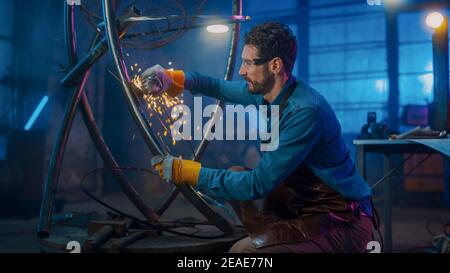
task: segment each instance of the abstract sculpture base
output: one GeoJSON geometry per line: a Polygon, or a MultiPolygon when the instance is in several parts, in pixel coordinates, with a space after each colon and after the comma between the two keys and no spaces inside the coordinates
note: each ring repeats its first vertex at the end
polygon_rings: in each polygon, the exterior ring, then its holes
{"type": "MultiPolygon", "coordinates": [[[[69,242],[73,242],[78,243],[80,247],[79,251],[83,253],[115,253],[119,252],[126,253],[226,253],[234,243],[246,236],[244,229],[237,229],[237,233],[214,239],[204,239],[187,237],[165,232],[160,233],[155,230],[147,229],[131,229],[127,236],[130,237],[130,234],[141,233],[132,242],[119,248],[117,243],[124,239],[124,236],[113,236],[101,244],[94,248],[86,246],[89,239],[88,229],[86,225],[87,221],[90,216],[87,214],[78,214],[73,217],[69,223],[59,223],[52,226],[52,232],[49,238],[38,238],[40,244],[42,248],[42,252],[71,252],[68,246],[69,242]]],[[[214,226],[198,224],[191,227],[180,227],[171,229],[171,230],[189,234],[194,234],[198,236],[213,237],[224,234],[214,226]]],[[[106,216],[96,216],[95,219],[106,219],[106,216]]]]}

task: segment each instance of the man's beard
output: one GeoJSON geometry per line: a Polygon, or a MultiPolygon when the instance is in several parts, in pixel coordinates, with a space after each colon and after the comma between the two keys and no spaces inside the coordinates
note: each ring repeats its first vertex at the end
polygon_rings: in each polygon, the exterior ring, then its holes
{"type": "Polygon", "coordinates": [[[275,81],[275,78],[273,74],[269,73],[267,69],[265,69],[264,72],[263,78],[261,81],[257,82],[258,81],[253,81],[247,78],[245,78],[246,81],[251,83],[251,86],[249,83],[249,92],[253,94],[261,94],[263,95],[267,93],[271,90],[274,85],[275,81]]]}

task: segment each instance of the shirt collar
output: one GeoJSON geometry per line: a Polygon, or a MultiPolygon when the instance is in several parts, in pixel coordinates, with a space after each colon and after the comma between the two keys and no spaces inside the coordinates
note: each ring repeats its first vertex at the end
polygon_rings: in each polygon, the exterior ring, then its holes
{"type": "MultiPolygon", "coordinates": [[[[279,94],[273,101],[270,105],[279,105],[281,101],[291,85],[292,84],[296,81],[296,79],[295,77],[291,75],[285,83],[280,93],[279,94]]],[[[269,104],[263,97],[263,103],[267,105],[269,105],[269,104]]]]}

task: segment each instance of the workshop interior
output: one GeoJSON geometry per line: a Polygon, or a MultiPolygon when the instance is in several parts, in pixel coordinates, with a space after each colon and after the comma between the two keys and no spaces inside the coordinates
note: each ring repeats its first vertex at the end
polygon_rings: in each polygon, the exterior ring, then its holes
{"type": "MultiPolygon", "coordinates": [[[[424,253],[450,253],[450,114],[448,17],[450,13],[450,0],[296,0],[274,1],[244,0],[40,0],[25,1],[0,0],[0,189],[0,253],[128,252],[135,253],[226,253],[232,245],[246,236],[246,230],[232,201],[212,197],[188,185],[176,185],[161,178],[151,164],[153,156],[167,154],[200,162],[203,167],[226,170],[233,166],[255,169],[263,156],[259,141],[249,137],[258,125],[248,121],[244,138],[221,139],[193,138],[176,140],[171,131],[176,121],[173,110],[185,105],[191,107],[193,119],[197,97],[188,92],[176,97],[146,95],[136,89],[145,70],[157,64],[169,70],[193,71],[228,81],[243,80],[240,73],[245,34],[258,24],[274,21],[287,24],[297,39],[297,58],[291,75],[307,83],[327,100],[341,125],[341,132],[357,170],[371,188],[374,213],[373,245],[367,247],[367,252],[424,253]]],[[[191,129],[206,131],[218,112],[200,115],[200,123],[191,129]]],[[[202,96],[202,109],[226,106],[220,99],[202,96]]]]}

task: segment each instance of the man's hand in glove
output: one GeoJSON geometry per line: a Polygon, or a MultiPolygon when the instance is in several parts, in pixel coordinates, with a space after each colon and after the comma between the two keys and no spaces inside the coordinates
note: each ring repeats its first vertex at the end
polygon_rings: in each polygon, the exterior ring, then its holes
{"type": "Polygon", "coordinates": [[[143,87],[148,94],[161,95],[166,92],[172,97],[176,97],[182,93],[184,89],[185,76],[183,70],[165,70],[162,66],[158,65],[154,65],[143,72],[141,76],[143,83],[143,87]]]}
{"type": "Polygon", "coordinates": [[[151,161],[152,166],[157,170],[162,178],[167,181],[171,181],[177,185],[189,185],[193,186],[193,187],[197,185],[199,175],[201,167],[201,163],[194,161],[189,160],[185,160],[168,155],[159,155],[152,158],[151,161]]]}

